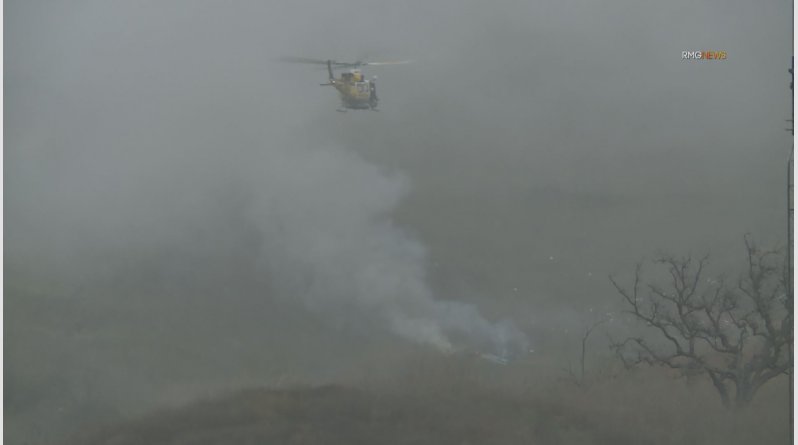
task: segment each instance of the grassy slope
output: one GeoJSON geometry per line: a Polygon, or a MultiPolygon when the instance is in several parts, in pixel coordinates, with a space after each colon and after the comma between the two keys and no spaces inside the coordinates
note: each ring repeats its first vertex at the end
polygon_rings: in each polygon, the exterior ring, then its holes
{"type": "Polygon", "coordinates": [[[347,386],[329,386],[310,388],[245,390],[216,399],[197,402],[183,408],[154,413],[145,418],[83,433],[73,438],[73,444],[346,444],[433,444],[437,445],[490,444],[645,444],[786,443],[787,419],[779,383],[762,394],[753,408],[744,413],[729,413],[720,409],[714,394],[702,382],[689,385],[666,378],[656,370],[597,383],[584,392],[565,382],[549,381],[544,385],[521,392],[463,381],[434,384],[427,382],[416,385],[368,390],[347,386]]]}

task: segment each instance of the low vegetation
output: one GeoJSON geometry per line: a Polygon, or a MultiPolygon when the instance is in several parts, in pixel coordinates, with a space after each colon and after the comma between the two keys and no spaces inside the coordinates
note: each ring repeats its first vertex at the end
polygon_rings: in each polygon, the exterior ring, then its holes
{"type": "Polygon", "coordinates": [[[789,429],[786,411],[787,395],[776,386],[786,388],[787,382],[778,380],[763,389],[752,402],[757,409],[740,412],[723,410],[712,396],[713,387],[704,381],[691,381],[686,385],[664,370],[652,368],[627,371],[621,368],[583,389],[553,375],[545,376],[540,363],[518,363],[503,367],[468,358],[426,359],[411,365],[391,381],[365,381],[360,384],[246,390],[195,403],[182,408],[161,411],[144,418],[82,432],[68,443],[77,445],[176,444],[429,444],[441,445],[488,444],[606,444],[618,445],[787,443],[789,429]]]}

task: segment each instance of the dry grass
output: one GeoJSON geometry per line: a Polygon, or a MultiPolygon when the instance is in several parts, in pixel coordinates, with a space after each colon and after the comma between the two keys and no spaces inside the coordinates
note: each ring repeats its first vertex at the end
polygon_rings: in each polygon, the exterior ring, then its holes
{"type": "Polygon", "coordinates": [[[613,444],[708,444],[788,443],[788,423],[787,404],[781,381],[774,382],[761,393],[750,410],[734,413],[723,410],[711,388],[703,381],[688,383],[675,380],[658,370],[643,370],[600,379],[584,391],[552,375],[546,376],[534,370],[532,364],[496,367],[471,359],[435,360],[426,357],[400,370],[390,378],[365,380],[357,384],[246,390],[195,403],[183,408],[154,413],[145,418],[82,433],[69,442],[75,444],[330,444],[433,444],[437,445],[490,444],[613,444]]]}

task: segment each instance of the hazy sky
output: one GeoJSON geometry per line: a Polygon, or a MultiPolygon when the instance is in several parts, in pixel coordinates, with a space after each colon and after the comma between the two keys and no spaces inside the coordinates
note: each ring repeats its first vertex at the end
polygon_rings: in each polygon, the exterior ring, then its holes
{"type": "MultiPolygon", "coordinates": [[[[372,333],[412,337],[505,336],[511,319],[534,343],[543,343],[539,330],[575,320],[588,308],[616,303],[606,274],[628,272],[636,261],[662,248],[677,253],[712,253],[717,271],[733,268],[742,258],[742,235],[748,231],[768,246],[784,243],[787,159],[792,15],[792,2],[700,1],[436,1],[384,2],[343,0],[338,2],[188,1],[7,1],[5,5],[5,112],[6,320],[13,319],[5,344],[20,365],[6,382],[21,394],[63,375],[68,387],[87,371],[66,358],[92,355],[101,386],[135,380],[142,399],[165,388],[176,390],[190,367],[205,378],[239,382],[273,367],[313,376],[338,353],[354,356],[349,338],[379,345],[372,333]],[[323,69],[278,62],[281,56],[377,60],[414,59],[415,64],[367,69],[367,76],[377,75],[381,111],[338,113],[336,91],[318,86],[327,77],[323,69]],[[725,61],[682,61],[684,50],[727,51],[725,61]],[[147,350],[155,331],[159,343],[182,350],[147,350]],[[53,370],[30,382],[28,366],[53,370]],[[129,369],[136,366],[151,370],[150,381],[129,369]],[[58,359],[62,342],[75,351],[58,359]],[[135,350],[127,357],[110,353],[121,348],[135,350]],[[81,332],[64,341],[62,332],[81,332]]],[[[108,396],[121,406],[131,394],[108,396]]]]}

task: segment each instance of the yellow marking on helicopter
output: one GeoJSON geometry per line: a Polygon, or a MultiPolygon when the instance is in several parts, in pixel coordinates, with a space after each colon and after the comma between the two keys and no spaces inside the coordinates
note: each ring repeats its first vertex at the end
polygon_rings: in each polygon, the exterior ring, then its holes
{"type": "Polygon", "coordinates": [[[362,66],[376,66],[402,64],[410,63],[412,61],[382,62],[338,62],[331,60],[327,60],[289,57],[285,57],[281,60],[288,62],[322,65],[326,65],[328,70],[328,82],[320,85],[327,86],[333,86],[339,93],[343,106],[337,111],[345,111],[349,109],[367,109],[376,110],[378,99],[376,92],[376,75],[370,80],[366,80],[362,72],[358,68],[362,66]],[[337,79],[332,71],[334,66],[338,68],[351,68],[350,70],[342,73],[337,79]]]}

